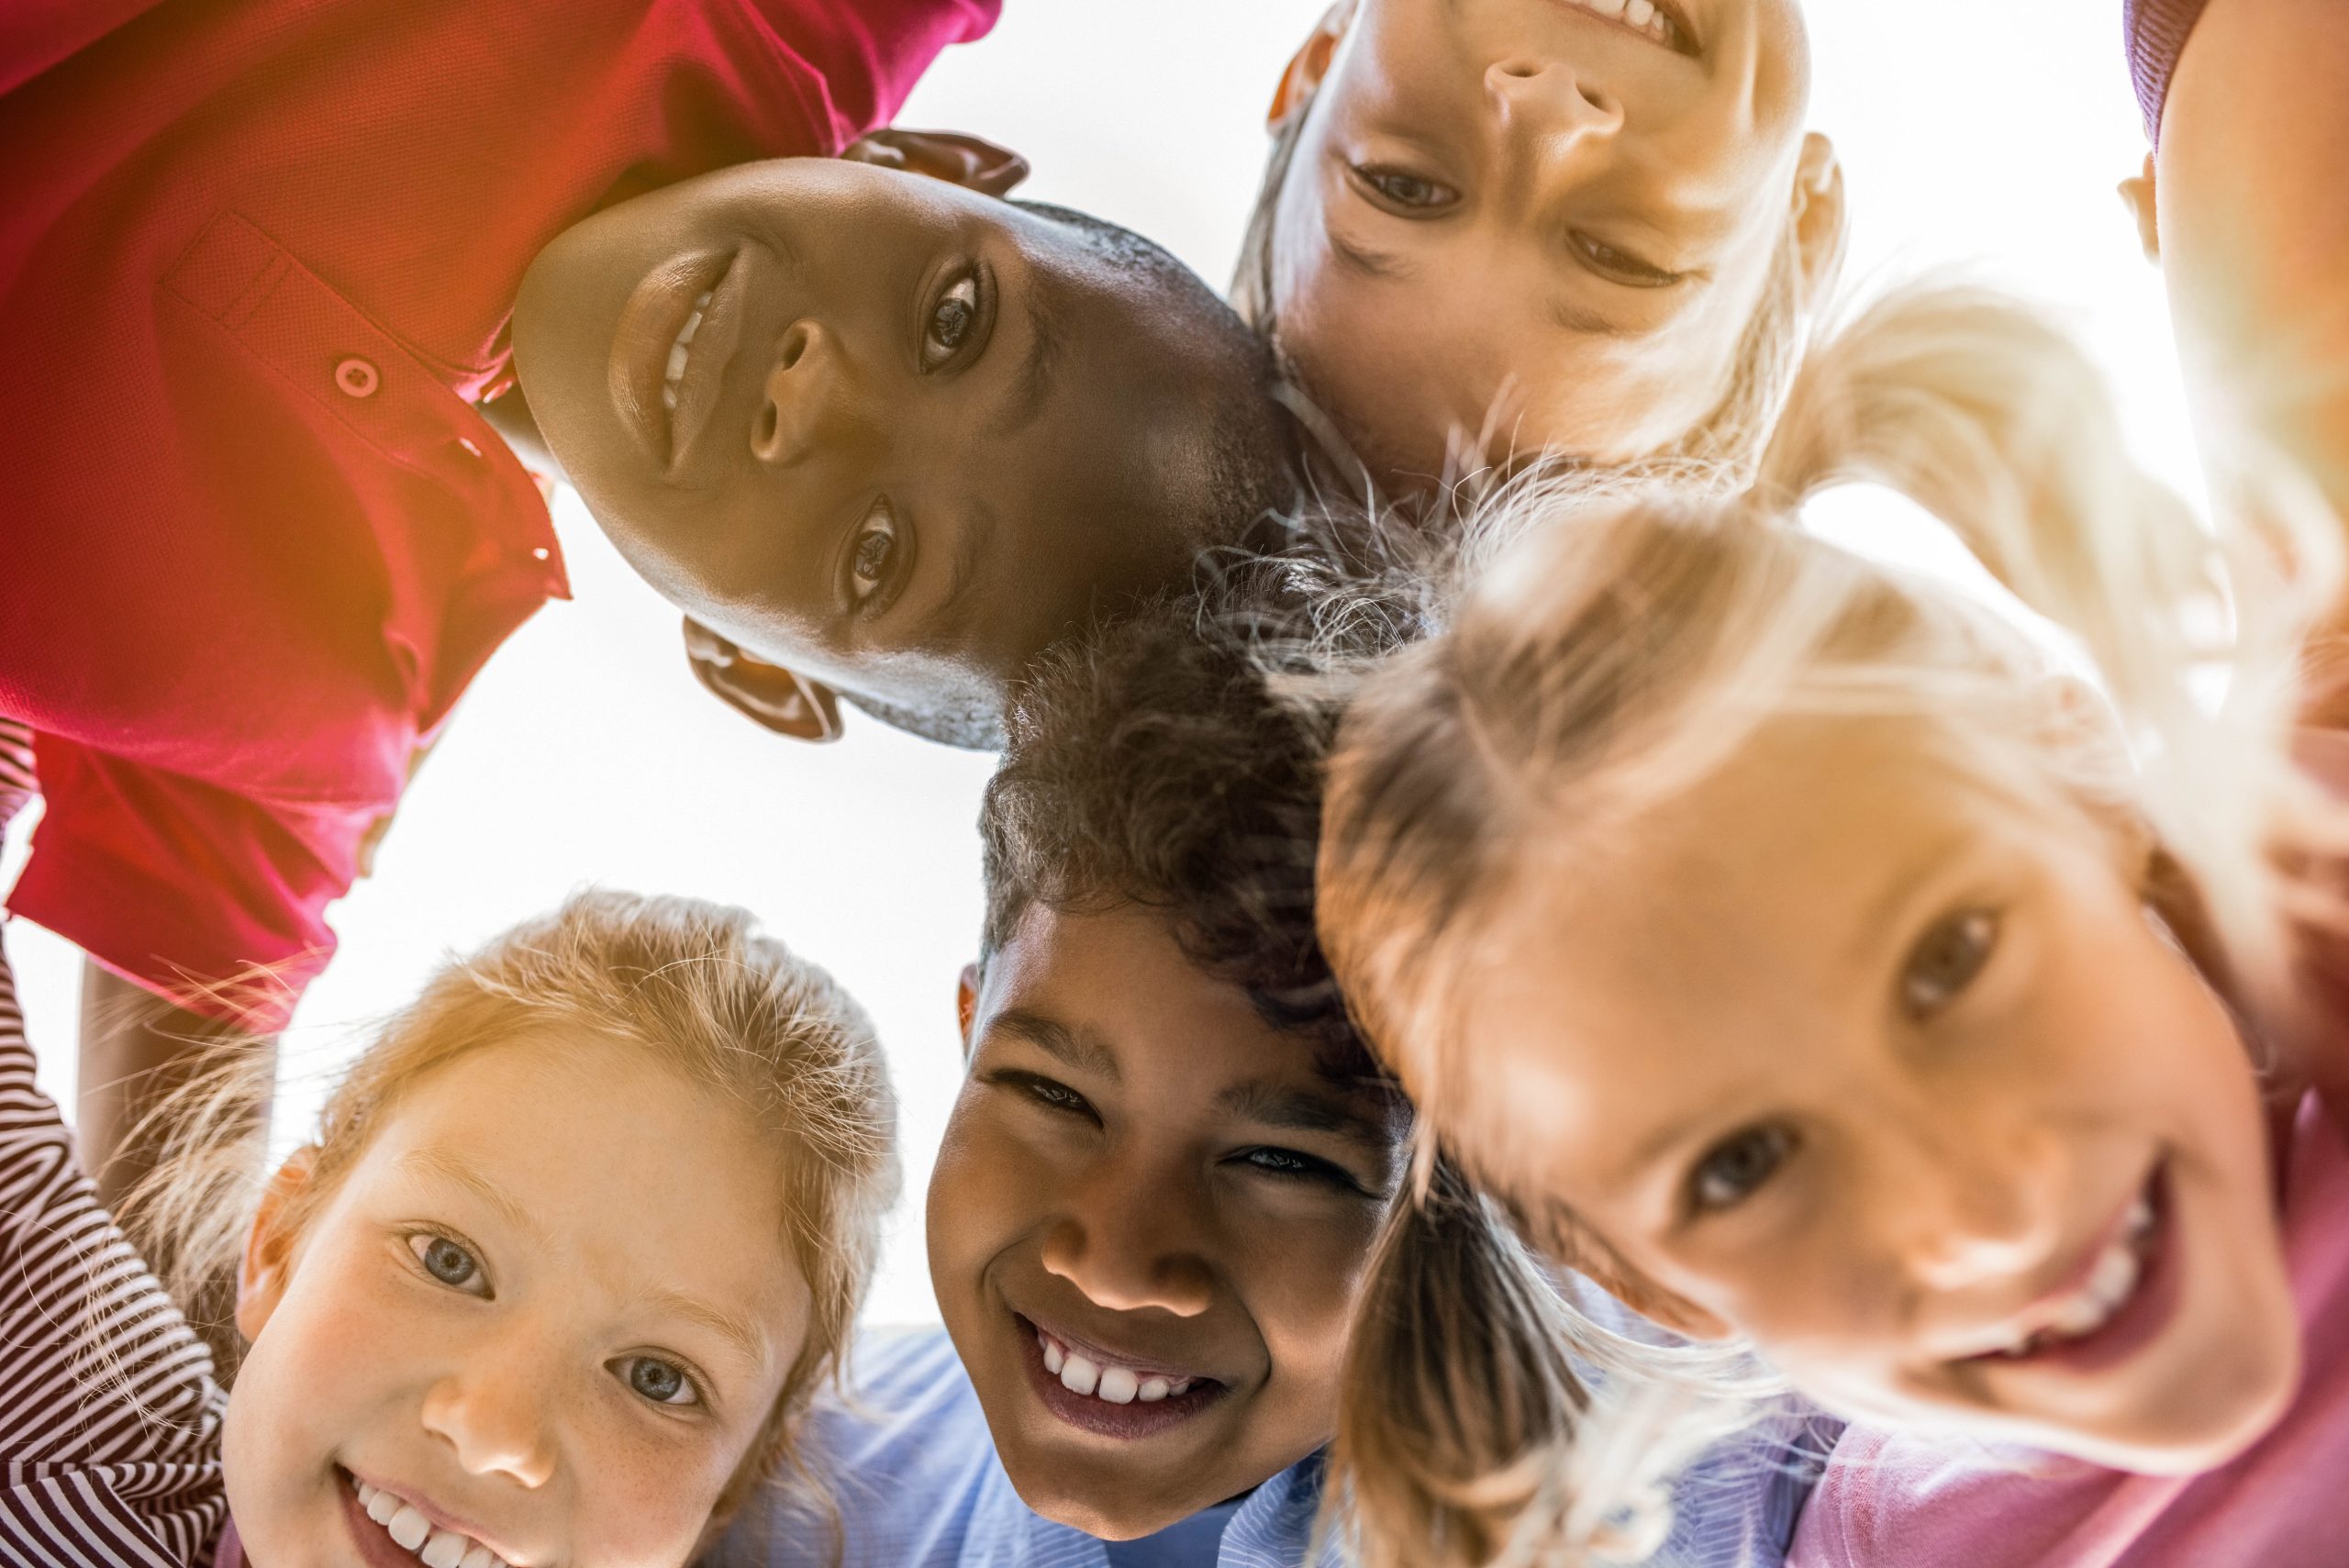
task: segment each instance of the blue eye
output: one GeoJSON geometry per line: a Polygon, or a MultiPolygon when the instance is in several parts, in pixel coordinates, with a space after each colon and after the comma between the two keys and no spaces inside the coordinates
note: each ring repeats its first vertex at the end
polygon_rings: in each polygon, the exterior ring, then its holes
{"type": "Polygon", "coordinates": [[[479,1262],[466,1247],[445,1236],[421,1232],[408,1239],[408,1248],[429,1276],[447,1286],[477,1295],[487,1295],[486,1282],[479,1262]]]}
{"type": "Polygon", "coordinates": [[[674,1362],[653,1356],[636,1356],[624,1360],[624,1376],[632,1392],[651,1402],[668,1406],[690,1406],[704,1403],[689,1373],[674,1362]]]}

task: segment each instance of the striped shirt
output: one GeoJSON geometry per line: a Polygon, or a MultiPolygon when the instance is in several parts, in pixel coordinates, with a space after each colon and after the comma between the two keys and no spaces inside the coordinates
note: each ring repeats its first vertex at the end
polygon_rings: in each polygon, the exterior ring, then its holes
{"type": "MultiPolygon", "coordinates": [[[[0,951],[0,1562],[75,1568],[201,1568],[211,1564],[228,1511],[219,1447],[227,1395],[213,1379],[211,1356],[95,1197],[55,1103],[40,1092],[5,951],[0,951]]],[[[0,735],[0,792],[19,758],[0,735]]]]}
{"type": "Polygon", "coordinates": [[[2136,92],[2149,144],[2158,144],[2160,125],[2169,86],[2182,51],[2205,6],[2206,0],[2124,0],[2124,38],[2132,84],[2136,92]]]}

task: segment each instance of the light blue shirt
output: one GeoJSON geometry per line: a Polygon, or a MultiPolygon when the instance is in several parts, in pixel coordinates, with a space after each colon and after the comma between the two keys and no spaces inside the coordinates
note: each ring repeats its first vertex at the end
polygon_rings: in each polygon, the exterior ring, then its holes
{"type": "MultiPolygon", "coordinates": [[[[808,1466],[837,1499],[844,1537],[841,1568],[1113,1568],[1103,1541],[1035,1514],[1021,1502],[995,1453],[976,1396],[943,1329],[867,1331],[855,1348],[853,1394],[820,1402],[802,1445],[808,1466]]],[[[1674,1568],[1777,1568],[1818,1467],[1788,1458],[1800,1446],[1814,1445],[1822,1456],[1833,1426],[1793,1418],[1766,1424],[1709,1456],[1675,1486],[1677,1521],[1671,1543],[1655,1562],[1674,1568]]],[[[1308,1560],[1321,1500],[1323,1458],[1318,1453],[1270,1479],[1235,1504],[1219,1533],[1206,1520],[1186,1520],[1148,1540],[1146,1562],[1172,1568],[1346,1568],[1343,1552],[1329,1543],[1308,1560]]],[[[831,1568],[833,1534],[819,1514],[803,1504],[753,1500],[707,1561],[718,1568],[831,1568]]]]}

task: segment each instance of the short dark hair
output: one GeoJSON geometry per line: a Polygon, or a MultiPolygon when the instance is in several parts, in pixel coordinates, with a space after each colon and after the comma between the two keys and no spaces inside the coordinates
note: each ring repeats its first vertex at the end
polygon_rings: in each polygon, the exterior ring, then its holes
{"type": "Polygon", "coordinates": [[[1314,888],[1324,757],[1336,723],[1335,705],[1284,690],[1332,658],[1400,639],[1397,618],[1353,615],[1335,636],[1328,612],[1336,570],[1319,551],[1289,561],[1251,560],[1209,572],[1187,592],[1165,595],[1047,652],[1008,718],[1008,748],[981,807],[986,891],[983,961],[1000,950],[1032,906],[1086,913],[1130,903],[1159,913],[1196,967],[1242,990],[1268,1025],[1314,1040],[1329,1072],[1378,1075],[1352,1024],[1316,935],[1314,888]]]}

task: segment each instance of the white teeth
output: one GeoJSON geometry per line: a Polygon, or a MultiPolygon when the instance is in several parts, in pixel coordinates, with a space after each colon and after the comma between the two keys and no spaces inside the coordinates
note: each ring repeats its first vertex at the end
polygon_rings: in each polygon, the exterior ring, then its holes
{"type": "Polygon", "coordinates": [[[409,1505],[403,1504],[388,1521],[384,1521],[385,1531],[404,1549],[414,1552],[432,1532],[429,1522],[423,1514],[409,1505]]]}
{"type": "Polygon", "coordinates": [[[1586,0],[1586,7],[1598,15],[1610,18],[1621,17],[1625,9],[1626,0],[1586,0]]]}
{"type": "Polygon", "coordinates": [[[352,1478],[362,1509],[405,1550],[415,1552],[427,1568],[508,1568],[502,1560],[484,1545],[457,1531],[434,1528],[421,1511],[387,1491],[352,1478]]]}
{"type": "Polygon", "coordinates": [[[1040,1329],[1037,1335],[1046,1372],[1071,1392],[1098,1398],[1111,1404],[1156,1403],[1189,1391],[1196,1379],[1171,1377],[1163,1373],[1147,1373],[1124,1366],[1104,1365],[1067,1348],[1040,1329]]]}
{"type": "Polygon", "coordinates": [[[469,1546],[473,1545],[466,1536],[443,1529],[435,1531],[417,1554],[427,1568],[459,1568],[469,1546]]]}
{"type": "Polygon", "coordinates": [[[1652,22],[1655,15],[1655,8],[1651,0],[1630,0],[1624,10],[1624,19],[1635,27],[1645,28],[1652,22]]]}
{"type": "Polygon", "coordinates": [[[1678,47],[1678,30],[1671,17],[1652,0],[1568,0],[1574,5],[1605,19],[1620,21],[1643,33],[1653,40],[1667,47],[1678,47]]]}
{"type": "Polygon", "coordinates": [[[2151,1201],[2141,1195],[2131,1207],[2124,1220],[2124,1232],[2129,1240],[2139,1240],[2152,1229],[2154,1217],[2151,1201]]]}
{"type": "Polygon", "coordinates": [[[674,341],[667,359],[662,397],[664,408],[674,412],[677,404],[678,387],[689,361],[689,346],[697,331],[712,295],[711,291],[706,291],[696,298],[694,309],[674,341]]]}

